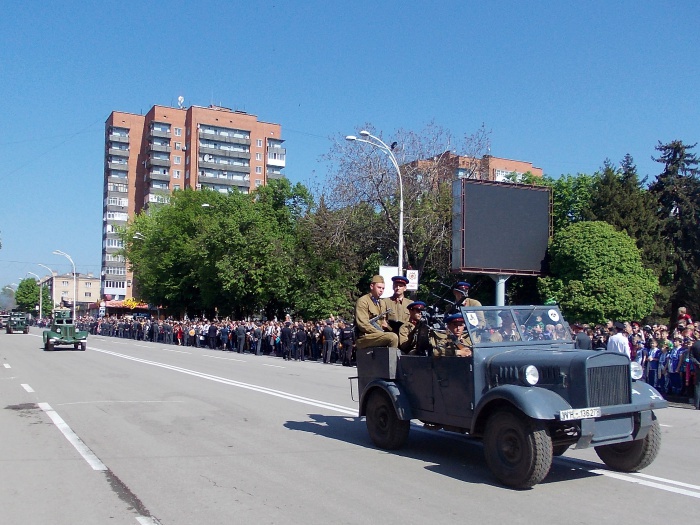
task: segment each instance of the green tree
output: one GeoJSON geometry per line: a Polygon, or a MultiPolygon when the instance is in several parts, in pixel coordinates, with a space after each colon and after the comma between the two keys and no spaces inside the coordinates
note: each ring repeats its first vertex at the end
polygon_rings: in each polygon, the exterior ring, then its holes
{"type": "Polygon", "coordinates": [[[666,252],[670,254],[671,275],[669,281],[671,287],[670,316],[675,320],[675,311],[680,306],[685,306],[697,316],[700,312],[700,228],[700,181],[698,177],[698,160],[693,150],[697,144],[687,145],[678,139],[667,144],[659,143],[655,149],[660,152],[659,158],[653,158],[665,167],[650,188],[651,193],[657,198],[659,216],[662,221],[666,252]]]}
{"type": "Polygon", "coordinates": [[[660,281],[660,288],[655,300],[655,307],[649,316],[654,319],[659,319],[665,316],[670,294],[671,273],[668,247],[663,235],[663,225],[658,216],[656,198],[645,186],[646,180],[639,179],[632,157],[628,153],[617,168],[609,160],[605,161],[601,172],[596,174],[592,188],[589,207],[584,213],[585,219],[595,221],[605,221],[619,231],[623,231],[633,238],[641,254],[644,267],[652,269],[660,281]]]}
{"type": "Polygon", "coordinates": [[[627,320],[643,320],[654,308],[654,295],[658,290],[658,280],[652,271],[643,267],[640,254],[634,240],[623,232],[616,231],[614,227],[604,222],[595,221],[575,223],[557,232],[550,243],[551,275],[538,280],[541,297],[556,299],[569,320],[601,323],[608,319],[627,320]]]}
{"type": "Polygon", "coordinates": [[[36,282],[33,278],[28,278],[20,281],[15,294],[15,300],[19,309],[25,312],[36,313],[36,308],[39,304],[39,288],[36,282]]]}
{"type": "Polygon", "coordinates": [[[547,176],[543,177],[542,182],[553,188],[553,205],[552,218],[554,233],[574,223],[586,220],[585,214],[590,204],[592,188],[595,181],[595,176],[580,173],[576,175],[569,174],[554,178],[547,176]]]}

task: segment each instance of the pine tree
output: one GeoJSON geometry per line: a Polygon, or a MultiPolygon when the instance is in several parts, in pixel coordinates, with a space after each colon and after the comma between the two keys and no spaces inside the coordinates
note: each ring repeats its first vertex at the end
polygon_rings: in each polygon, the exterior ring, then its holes
{"type": "Polygon", "coordinates": [[[659,158],[651,158],[664,165],[664,169],[649,189],[658,201],[658,213],[663,225],[663,233],[667,248],[671,258],[672,288],[669,314],[673,314],[679,306],[686,306],[694,316],[700,315],[700,233],[697,228],[700,221],[700,187],[698,159],[692,150],[698,144],[688,145],[678,139],[667,144],[659,143],[655,149],[660,152],[659,158]]]}

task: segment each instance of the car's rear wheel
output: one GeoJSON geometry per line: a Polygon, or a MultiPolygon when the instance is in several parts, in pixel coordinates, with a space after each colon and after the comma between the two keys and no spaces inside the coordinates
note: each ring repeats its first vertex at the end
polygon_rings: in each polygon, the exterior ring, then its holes
{"type": "Polygon", "coordinates": [[[611,469],[623,472],[634,472],[643,469],[652,463],[656,457],[660,449],[661,439],[661,433],[659,423],[655,416],[653,416],[653,422],[646,437],[642,439],[618,444],[598,446],[595,450],[600,459],[611,469]]]}
{"type": "Polygon", "coordinates": [[[370,437],[377,446],[384,449],[397,449],[404,445],[408,437],[410,425],[410,421],[402,420],[399,419],[393,404],[386,393],[380,390],[376,390],[371,393],[366,406],[366,423],[370,437]]]}
{"type": "Polygon", "coordinates": [[[80,349],[81,351],[85,351],[87,346],[85,341],[80,344],[80,349]]]}
{"type": "Polygon", "coordinates": [[[487,423],[484,435],[484,447],[487,464],[496,478],[504,484],[519,489],[530,488],[544,479],[550,470],[552,459],[552,446],[551,439],[546,429],[540,423],[523,415],[510,410],[501,410],[492,415],[487,423]]]}

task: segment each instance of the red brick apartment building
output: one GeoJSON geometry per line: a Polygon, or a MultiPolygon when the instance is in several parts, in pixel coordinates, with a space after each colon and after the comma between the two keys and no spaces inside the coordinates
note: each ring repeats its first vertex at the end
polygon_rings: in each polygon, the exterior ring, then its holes
{"type": "Polygon", "coordinates": [[[118,253],[122,246],[117,229],[152,203],[166,203],[174,190],[189,188],[195,189],[208,188],[222,192],[236,189],[246,193],[272,179],[282,178],[286,160],[280,125],[259,121],[255,115],[218,106],[179,108],[155,106],[145,115],[113,111],[105,123],[105,150],[102,251],[102,278],[101,295],[117,301],[132,297],[132,277],[128,271],[126,261],[118,253]]]}

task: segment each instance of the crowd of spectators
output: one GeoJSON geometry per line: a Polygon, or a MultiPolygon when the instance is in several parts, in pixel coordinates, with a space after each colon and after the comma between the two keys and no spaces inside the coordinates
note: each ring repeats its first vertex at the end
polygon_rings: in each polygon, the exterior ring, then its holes
{"type": "Polygon", "coordinates": [[[678,309],[676,320],[669,325],[660,324],[642,325],[638,322],[609,322],[605,325],[597,325],[593,326],[577,324],[572,325],[576,336],[577,347],[584,348],[588,342],[591,349],[622,352],[627,354],[630,359],[640,364],[644,372],[643,380],[653,386],[665,397],[685,399],[696,397],[691,401],[699,409],[697,392],[700,369],[700,356],[697,355],[700,343],[700,322],[694,322],[684,307],[678,309]]]}
{"type": "Polygon", "coordinates": [[[160,320],[143,317],[109,315],[101,318],[83,317],[76,319],[77,329],[88,330],[90,334],[167,344],[242,353],[279,357],[289,360],[322,360],[327,363],[339,362],[347,366],[351,365],[350,358],[346,356],[347,347],[353,345],[353,339],[341,338],[346,324],[343,320],[330,319],[317,321],[291,320],[288,316],[285,321],[243,321],[198,319],[179,321],[171,318],[160,320]],[[324,353],[324,342],[327,349],[324,353]]]}

